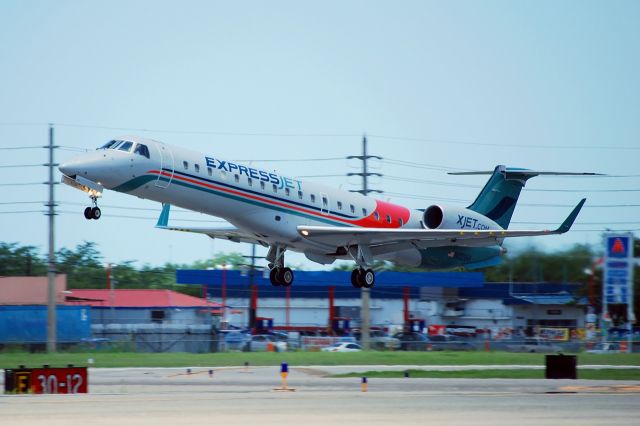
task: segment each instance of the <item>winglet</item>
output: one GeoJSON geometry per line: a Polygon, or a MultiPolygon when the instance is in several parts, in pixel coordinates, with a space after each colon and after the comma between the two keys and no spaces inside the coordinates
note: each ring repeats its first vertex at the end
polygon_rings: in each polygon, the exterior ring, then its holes
{"type": "Polygon", "coordinates": [[[164,228],[168,226],[169,214],[171,205],[167,203],[163,203],[162,205],[163,207],[162,211],[160,215],[156,224],[157,229],[158,228],[164,228]]]}
{"type": "Polygon", "coordinates": [[[559,233],[561,234],[566,232],[570,229],[578,215],[581,209],[586,201],[586,198],[583,198],[573,210],[561,225],[556,229],[555,233],[559,233]]]}

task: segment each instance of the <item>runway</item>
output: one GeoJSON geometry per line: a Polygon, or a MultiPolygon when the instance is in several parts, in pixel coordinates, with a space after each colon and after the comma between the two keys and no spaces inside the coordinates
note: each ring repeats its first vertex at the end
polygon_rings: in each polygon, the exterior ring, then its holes
{"type": "Polygon", "coordinates": [[[292,391],[275,391],[282,385],[278,367],[238,368],[214,368],[211,376],[208,368],[192,368],[189,375],[185,369],[166,368],[104,369],[89,369],[89,394],[67,395],[5,395],[0,398],[0,411],[5,425],[64,425],[89,423],[93,425],[168,425],[185,424],[264,425],[301,424],[305,425],[354,424],[379,425],[383,424],[492,425],[636,425],[640,414],[640,382],[568,380],[446,379],[369,379],[367,392],[362,392],[360,378],[328,378],[328,374],[344,371],[344,367],[291,367],[286,387],[292,391]]]}

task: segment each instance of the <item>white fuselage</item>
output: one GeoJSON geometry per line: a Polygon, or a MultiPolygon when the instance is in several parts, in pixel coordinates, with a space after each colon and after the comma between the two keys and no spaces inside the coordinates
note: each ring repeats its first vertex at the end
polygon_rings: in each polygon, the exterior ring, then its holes
{"type": "MultiPolygon", "coordinates": [[[[282,175],[277,172],[217,158],[215,152],[201,153],[141,137],[126,137],[136,145],[143,144],[148,148],[149,158],[138,153],[116,149],[99,149],[63,165],[60,171],[69,176],[79,175],[99,183],[106,188],[148,199],[223,218],[242,230],[255,234],[268,243],[282,245],[295,251],[304,252],[308,257],[334,253],[337,247],[325,246],[302,238],[297,231],[298,225],[322,225],[388,228],[421,228],[422,212],[354,193],[311,182],[303,181],[282,175]]],[[[415,249],[394,253],[393,260],[408,265],[418,265],[421,257],[415,249]]]]}

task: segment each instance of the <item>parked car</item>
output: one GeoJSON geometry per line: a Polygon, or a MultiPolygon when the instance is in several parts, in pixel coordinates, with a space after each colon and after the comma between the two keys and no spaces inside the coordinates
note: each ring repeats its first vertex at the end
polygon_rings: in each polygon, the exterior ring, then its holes
{"type": "Polygon", "coordinates": [[[321,348],[321,351],[326,352],[356,352],[361,351],[362,348],[359,344],[350,342],[339,342],[332,345],[325,347],[321,348]]]}
{"type": "Polygon", "coordinates": [[[243,351],[268,351],[271,347],[275,352],[287,351],[287,342],[280,340],[280,336],[277,336],[269,334],[261,334],[257,335],[251,335],[249,339],[245,343],[243,351]]]}
{"type": "MultiPolygon", "coordinates": [[[[378,350],[393,349],[400,349],[400,342],[397,338],[389,336],[381,330],[370,330],[369,337],[370,348],[378,350]]],[[[361,344],[361,334],[359,330],[353,333],[355,337],[361,344]]]]}
{"type": "Polygon", "coordinates": [[[428,337],[421,333],[413,332],[400,332],[393,335],[394,338],[398,339],[400,343],[399,350],[416,351],[424,351],[428,349],[429,339],[428,337]]]}
{"type": "Polygon", "coordinates": [[[507,345],[505,350],[512,352],[546,353],[561,352],[562,348],[558,345],[548,341],[538,338],[527,338],[523,343],[507,345]]]}
{"type": "Polygon", "coordinates": [[[447,335],[437,335],[429,336],[429,343],[433,351],[451,350],[464,351],[471,351],[476,349],[475,345],[464,338],[458,336],[445,334],[447,335]]]}
{"type": "Polygon", "coordinates": [[[605,342],[598,344],[592,349],[586,351],[587,353],[596,354],[620,353],[620,347],[618,343],[613,343],[605,342]]]}

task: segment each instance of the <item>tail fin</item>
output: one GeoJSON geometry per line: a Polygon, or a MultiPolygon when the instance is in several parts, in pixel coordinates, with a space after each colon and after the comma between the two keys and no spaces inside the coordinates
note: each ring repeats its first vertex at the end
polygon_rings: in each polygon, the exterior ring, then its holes
{"type": "Polygon", "coordinates": [[[534,171],[526,169],[514,168],[508,168],[504,165],[500,165],[495,168],[493,172],[484,171],[474,172],[453,172],[448,174],[455,175],[468,175],[491,174],[490,178],[481,191],[476,199],[468,208],[489,218],[505,229],[507,228],[511,220],[519,195],[527,180],[538,175],[567,175],[594,176],[599,174],[593,173],[551,172],[534,171]]]}

